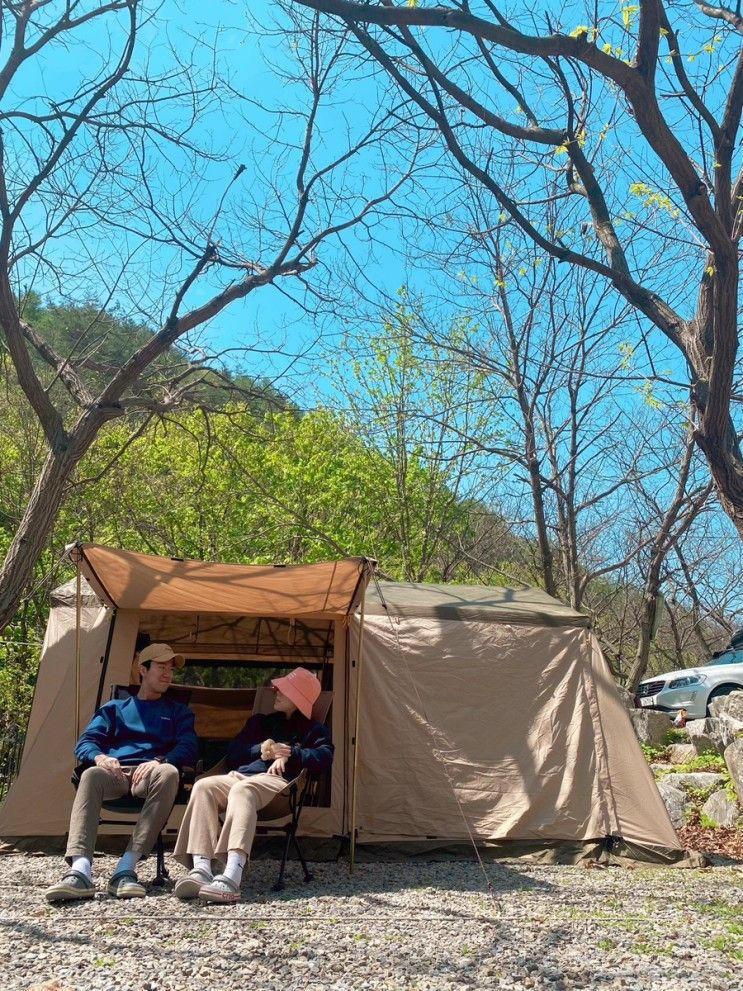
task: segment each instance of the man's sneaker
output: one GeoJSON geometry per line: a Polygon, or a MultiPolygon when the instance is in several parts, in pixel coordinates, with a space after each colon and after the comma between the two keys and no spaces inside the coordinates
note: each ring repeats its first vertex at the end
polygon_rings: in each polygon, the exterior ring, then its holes
{"type": "Polygon", "coordinates": [[[184,900],[197,898],[202,888],[212,883],[213,879],[211,875],[206,871],[194,868],[189,873],[186,877],[180,879],[176,884],[174,890],[175,896],[184,900]]]}
{"type": "Polygon", "coordinates": [[[81,872],[71,870],[57,883],[45,891],[45,899],[50,902],[79,900],[93,898],[96,892],[95,887],[91,879],[81,872]]]}
{"type": "Polygon", "coordinates": [[[114,874],[109,881],[107,889],[109,894],[120,899],[126,899],[146,897],[146,889],[138,880],[137,876],[134,871],[128,870],[123,870],[114,874]]]}

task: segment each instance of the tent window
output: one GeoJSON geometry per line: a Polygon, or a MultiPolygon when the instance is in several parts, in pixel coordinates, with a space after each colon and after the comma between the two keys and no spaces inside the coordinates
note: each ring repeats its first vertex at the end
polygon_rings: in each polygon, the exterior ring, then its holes
{"type": "MultiPolygon", "coordinates": [[[[186,660],[185,666],[174,673],[174,681],[179,684],[210,688],[255,688],[269,684],[271,679],[288,674],[296,665],[269,666],[259,663],[238,662],[215,659],[192,658],[186,660]]],[[[304,663],[304,666],[313,671],[320,677],[321,665],[304,663]]]]}

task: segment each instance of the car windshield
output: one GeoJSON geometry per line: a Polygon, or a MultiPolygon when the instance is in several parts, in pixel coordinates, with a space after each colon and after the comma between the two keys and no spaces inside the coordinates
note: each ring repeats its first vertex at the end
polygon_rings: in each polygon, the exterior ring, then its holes
{"type": "Polygon", "coordinates": [[[707,666],[727,665],[728,664],[743,663],[743,652],[739,651],[725,651],[724,653],[708,662],[707,666]]]}

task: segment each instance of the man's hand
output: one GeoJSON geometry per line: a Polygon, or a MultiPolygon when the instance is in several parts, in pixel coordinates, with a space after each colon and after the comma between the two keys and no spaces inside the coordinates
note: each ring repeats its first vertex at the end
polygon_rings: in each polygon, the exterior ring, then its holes
{"type": "Polygon", "coordinates": [[[287,756],[276,758],[267,770],[268,775],[283,776],[288,758],[287,756]]]}
{"type": "Polygon", "coordinates": [[[160,762],[152,760],[136,766],[132,774],[131,780],[132,788],[136,787],[139,783],[144,782],[153,770],[155,768],[160,766],[160,762]]]}
{"type": "Polygon", "coordinates": [[[119,762],[116,758],[106,755],[97,755],[94,760],[96,765],[102,767],[110,772],[118,784],[123,785],[127,784],[126,776],[119,762]]]}

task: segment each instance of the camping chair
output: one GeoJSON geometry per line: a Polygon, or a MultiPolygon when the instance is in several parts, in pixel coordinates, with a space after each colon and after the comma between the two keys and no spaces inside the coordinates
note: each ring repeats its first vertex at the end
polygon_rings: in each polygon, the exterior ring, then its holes
{"type": "MultiPolygon", "coordinates": [[[[116,799],[103,800],[102,810],[128,815],[136,816],[141,812],[145,800],[129,794],[116,799]]],[[[162,831],[158,835],[156,843],[156,873],[152,886],[163,887],[170,876],[165,864],[165,855],[162,831]]],[[[182,768],[180,774],[180,785],[173,805],[186,803],[193,787],[195,776],[193,768],[182,768]]],[[[136,694],[139,689],[139,685],[113,685],[109,699],[125,699],[136,694]]],[[[190,692],[178,687],[170,687],[164,696],[188,705],[190,692]]],[[[108,819],[101,816],[98,825],[135,825],[137,820],[108,819]]],[[[77,791],[85,765],[79,765],[74,768],[71,781],[77,791]]]]}
{"type": "MultiPolygon", "coordinates": [[[[295,779],[287,783],[287,787],[258,812],[257,834],[283,833],[285,837],[279,875],[271,890],[280,891],[285,887],[284,878],[290,847],[293,845],[302,866],[305,882],[313,881],[314,876],[309,869],[297,837],[297,831],[302,811],[306,804],[313,804],[319,794],[320,778],[303,769],[295,779]]],[[[269,687],[257,688],[252,714],[268,714],[273,711],[274,690],[269,687]]],[[[328,717],[332,702],[332,692],[322,692],[313,706],[312,719],[325,724],[328,717]]],[[[225,757],[205,773],[209,776],[226,772],[225,757]]]]}

